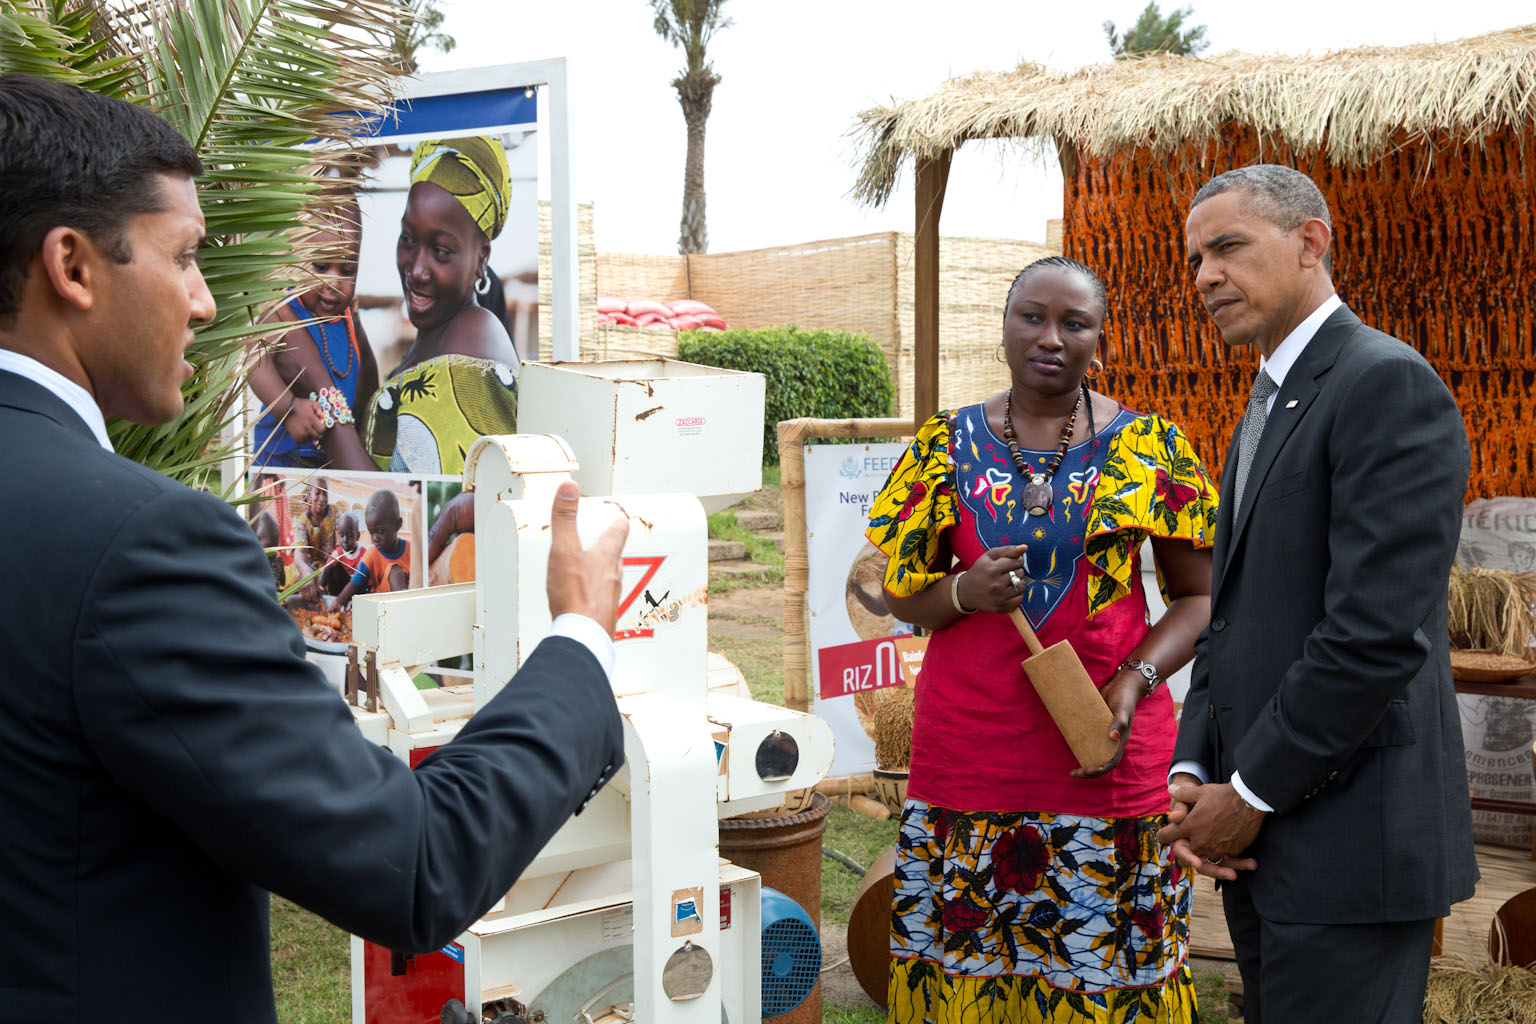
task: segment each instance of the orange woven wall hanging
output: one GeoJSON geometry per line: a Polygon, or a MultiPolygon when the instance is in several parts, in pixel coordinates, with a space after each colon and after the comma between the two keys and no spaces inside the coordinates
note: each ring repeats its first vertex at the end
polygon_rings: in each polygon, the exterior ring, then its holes
{"type": "Polygon", "coordinates": [[[1328,200],[1334,221],[1334,282],[1341,297],[1365,322],[1418,348],[1445,380],[1466,419],[1473,456],[1467,499],[1500,495],[1536,496],[1536,150],[1530,139],[1507,131],[1490,136],[1482,146],[1406,142],[1365,168],[1345,168],[1258,142],[1250,130],[1234,128],[1225,141],[1169,161],[1144,149],[1101,159],[1081,156],[1065,179],[1064,251],[1098,270],[1110,292],[1103,390],[1140,411],[1157,412],[1182,426],[1215,474],[1243,410],[1258,357],[1249,350],[1229,350],[1195,297],[1185,258],[1183,226],[1189,200],[1204,181],[1226,169],[1260,161],[1286,163],[1312,176],[1328,200]]]}

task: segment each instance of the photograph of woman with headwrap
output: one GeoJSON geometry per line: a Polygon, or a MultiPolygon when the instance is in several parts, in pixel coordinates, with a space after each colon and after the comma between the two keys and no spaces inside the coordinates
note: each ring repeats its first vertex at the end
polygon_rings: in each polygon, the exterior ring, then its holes
{"type": "Polygon", "coordinates": [[[471,443],[482,434],[515,433],[518,365],[516,350],[501,321],[476,301],[476,293],[490,287],[488,262],[492,243],[505,225],[512,187],[506,155],[498,138],[480,136],[419,142],[412,156],[409,193],[396,248],[396,261],[408,318],[417,331],[414,343],[380,388],[369,415],[366,440],[369,453],[381,469],[395,472],[459,474],[471,443]]]}

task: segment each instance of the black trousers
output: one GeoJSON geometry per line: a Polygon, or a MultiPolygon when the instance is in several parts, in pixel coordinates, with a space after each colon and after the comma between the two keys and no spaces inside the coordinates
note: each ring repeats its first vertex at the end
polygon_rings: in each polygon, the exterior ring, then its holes
{"type": "Polygon", "coordinates": [[[1221,883],[1225,915],[1244,985],[1244,1024],[1290,1024],[1348,1022],[1352,1024],[1417,1024],[1421,1022],[1435,920],[1365,924],[1303,924],[1276,922],[1261,918],[1253,904],[1249,887],[1240,875],[1238,881],[1221,883]]]}

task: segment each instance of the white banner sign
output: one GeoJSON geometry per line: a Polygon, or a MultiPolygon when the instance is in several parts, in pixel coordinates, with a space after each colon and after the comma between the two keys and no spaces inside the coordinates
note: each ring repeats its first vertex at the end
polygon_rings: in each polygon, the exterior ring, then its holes
{"type": "Polygon", "coordinates": [[[804,449],[808,574],[809,639],[814,713],[826,720],[834,732],[836,752],[830,774],[837,776],[870,772],[874,768],[873,713],[883,688],[902,684],[901,659],[892,636],[910,635],[910,628],[892,618],[884,603],[883,584],[886,556],[864,538],[870,505],[905,450],[905,444],[894,442],[865,445],[807,445],[804,449]]]}
{"type": "MultiPolygon", "coordinates": [[[[1536,803],[1536,788],[1531,769],[1532,738],[1536,735],[1536,700],[1458,693],[1469,783],[1475,797],[1536,803]]],[[[1465,506],[1457,560],[1463,567],[1525,572],[1536,568],[1536,498],[1497,497],[1473,501],[1465,506]]],[[[1479,810],[1473,812],[1474,838],[1481,841],[1524,849],[1532,845],[1533,817],[1479,810]]]]}

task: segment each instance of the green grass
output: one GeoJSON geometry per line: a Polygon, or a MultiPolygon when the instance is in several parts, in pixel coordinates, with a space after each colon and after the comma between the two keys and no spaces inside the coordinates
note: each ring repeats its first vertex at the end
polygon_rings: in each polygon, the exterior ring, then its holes
{"type": "Polygon", "coordinates": [[[280,897],[272,896],[270,902],[272,975],[278,1019],[285,1024],[336,1024],[351,1020],[349,935],[322,918],[280,897]]]}
{"type": "MultiPolygon", "coordinates": [[[[894,817],[884,822],[879,822],[846,808],[834,805],[827,816],[827,826],[822,842],[825,849],[834,850],[866,868],[879,856],[895,844],[897,833],[897,821],[894,817]]],[[[822,857],[822,897],[821,904],[823,927],[846,928],[863,878],[832,858],[822,857]]]]}
{"type": "Polygon", "coordinates": [[[734,589],[742,586],[771,587],[781,585],[784,574],[784,556],[771,540],[758,536],[739,525],[735,511],[728,509],[708,516],[708,534],[710,538],[743,542],[747,550],[747,558],[763,567],[763,571],[748,577],[740,576],[720,579],[711,585],[711,592],[718,592],[717,588],[734,589]]]}
{"type": "Polygon", "coordinates": [[[765,587],[781,585],[783,577],[782,568],[776,569],[764,566],[760,571],[749,573],[737,573],[729,575],[721,575],[709,583],[707,593],[711,596],[717,596],[741,589],[750,589],[757,590],[765,587]]]}
{"type": "Polygon", "coordinates": [[[1196,971],[1194,976],[1197,998],[1199,1024],[1223,1024],[1229,1019],[1227,1011],[1228,997],[1224,987],[1224,978],[1221,973],[1196,971]]]}
{"type": "Polygon", "coordinates": [[[868,1005],[850,1005],[836,1006],[823,1004],[822,1024],[884,1024],[887,1018],[885,1012],[874,1006],[868,1005]]]}
{"type": "Polygon", "coordinates": [[[748,556],[751,560],[767,567],[777,569],[781,580],[784,558],[772,540],[758,536],[739,525],[734,509],[728,509],[708,516],[708,534],[710,538],[741,541],[746,545],[748,556]]]}

